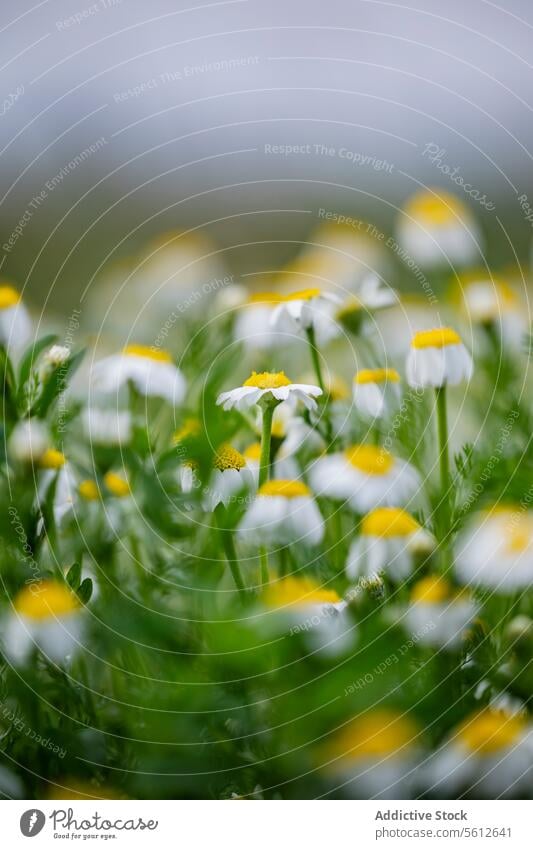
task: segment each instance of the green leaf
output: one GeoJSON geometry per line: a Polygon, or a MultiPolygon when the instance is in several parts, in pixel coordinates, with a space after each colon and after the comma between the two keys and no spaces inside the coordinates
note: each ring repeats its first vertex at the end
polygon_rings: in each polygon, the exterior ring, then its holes
{"type": "Polygon", "coordinates": [[[88,603],[92,595],[93,588],[93,584],[91,578],[85,578],[79,586],[76,591],[76,593],[81,603],[84,604],[88,603]]]}
{"type": "Polygon", "coordinates": [[[75,562],[70,568],[66,576],[67,582],[71,588],[75,591],[80,587],[81,579],[81,566],[79,563],[75,562]]]}
{"type": "Polygon", "coordinates": [[[19,368],[19,372],[18,391],[20,396],[29,377],[32,369],[41,354],[46,348],[50,347],[56,342],[58,338],[56,334],[48,334],[29,346],[24,353],[19,368]]]}

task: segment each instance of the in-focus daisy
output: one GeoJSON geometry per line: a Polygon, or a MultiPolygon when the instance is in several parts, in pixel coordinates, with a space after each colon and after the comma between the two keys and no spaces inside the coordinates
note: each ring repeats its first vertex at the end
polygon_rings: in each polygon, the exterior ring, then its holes
{"type": "Polygon", "coordinates": [[[512,286],[506,280],[479,271],[460,278],[460,298],[462,306],[467,318],[475,324],[496,332],[504,343],[510,347],[519,350],[522,345],[524,335],[527,331],[529,323],[527,305],[523,303],[512,286]]]}
{"type": "Polygon", "coordinates": [[[466,206],[455,196],[439,188],[434,190],[416,192],[405,204],[399,218],[397,230],[398,243],[406,254],[406,261],[413,261],[423,267],[431,268],[448,265],[465,267],[480,258],[481,246],[481,234],[475,220],[466,206]]]}
{"type": "Polygon", "coordinates": [[[142,345],[131,344],[125,347],[121,353],[107,357],[95,365],[92,376],[94,389],[106,393],[117,393],[126,384],[131,383],[139,394],[146,397],[155,396],[176,405],[180,404],[185,396],[186,382],[181,372],[174,363],[171,354],[166,351],[142,345]]]}
{"type": "Polygon", "coordinates": [[[19,292],[12,286],[4,282],[0,282],[0,345],[11,351],[19,351],[27,345],[32,335],[32,325],[30,317],[26,308],[22,302],[19,292]]]}
{"type": "Polygon", "coordinates": [[[82,414],[82,425],[84,433],[91,444],[106,446],[114,446],[126,444],[131,440],[132,432],[132,423],[130,411],[124,410],[111,410],[93,406],[84,410],[82,414]]]}
{"type": "Polygon", "coordinates": [[[317,495],[347,502],[355,512],[366,513],[378,506],[404,505],[414,498],[421,485],[419,475],[410,464],[394,456],[379,446],[358,444],[350,447],[344,451],[319,458],[313,466],[310,473],[311,484],[317,495]]]}
{"type": "Polygon", "coordinates": [[[274,344],[284,344],[283,336],[277,334],[270,325],[270,321],[273,311],[283,298],[281,294],[274,292],[258,292],[250,295],[245,303],[239,310],[234,327],[234,337],[243,343],[246,348],[256,350],[270,350],[274,344]]]}
{"type": "Polygon", "coordinates": [[[457,332],[447,327],[418,331],[412,338],[410,351],[407,358],[406,369],[408,384],[414,388],[453,386],[471,378],[473,369],[472,358],[457,332]]]}
{"type": "Polygon", "coordinates": [[[307,409],[314,410],[317,406],[314,399],[322,394],[322,390],[318,386],[305,384],[295,384],[282,372],[275,373],[269,372],[258,373],[254,372],[241,386],[220,395],[217,400],[217,405],[222,405],[224,410],[229,410],[235,408],[239,410],[246,410],[264,400],[268,402],[280,402],[290,400],[294,402],[301,401],[307,409]]]}
{"type": "Polygon", "coordinates": [[[379,507],[368,513],[361,522],[360,533],[351,544],[346,565],[346,573],[349,579],[355,580],[363,576],[372,577],[384,572],[396,581],[403,580],[409,576],[413,567],[413,560],[417,556],[429,553],[434,547],[434,540],[407,511],[397,507],[379,507]]]}
{"type": "Polygon", "coordinates": [[[263,484],[257,492],[257,496],[241,521],[238,530],[240,536],[258,545],[283,546],[298,543],[318,546],[324,534],[324,522],[310,490],[303,482],[289,480],[270,480],[263,484]]]}
{"type": "Polygon", "coordinates": [[[261,618],[262,624],[270,631],[288,630],[291,635],[303,634],[313,649],[329,655],[337,654],[354,643],[355,631],[346,613],[346,605],[334,590],[321,586],[309,577],[288,576],[270,583],[262,594],[261,601],[269,612],[261,618]]]}
{"type": "Polygon", "coordinates": [[[9,438],[8,445],[8,456],[12,461],[22,463],[38,463],[49,447],[50,441],[50,437],[47,429],[45,425],[41,420],[34,418],[29,418],[20,421],[16,424],[9,438]]]}
{"type": "Polygon", "coordinates": [[[410,603],[405,614],[405,623],[410,631],[417,636],[421,643],[435,647],[451,650],[461,647],[465,633],[477,614],[477,606],[468,591],[455,589],[444,577],[432,575],[422,579],[414,585],[411,592],[410,603]]]}
{"type": "Polygon", "coordinates": [[[82,611],[78,600],[67,585],[55,580],[43,580],[26,585],[16,596],[2,635],[3,648],[10,661],[16,664],[23,663],[29,656],[34,648],[39,649],[45,657],[55,662],[61,662],[78,647],[82,634],[82,611]]]}
{"type": "Polygon", "coordinates": [[[470,585],[481,585],[502,594],[508,594],[533,585],[533,513],[518,505],[495,508],[478,513],[469,523],[457,540],[456,547],[455,570],[461,582],[470,585]]]}
{"type": "Polygon", "coordinates": [[[311,330],[314,334],[315,340],[318,345],[322,345],[339,336],[341,332],[340,326],[335,318],[335,314],[341,302],[337,296],[329,292],[325,292],[318,288],[309,288],[293,292],[284,296],[282,301],[274,310],[271,317],[271,327],[281,333],[285,333],[289,336],[298,333],[305,333],[311,330]]]}
{"type": "Polygon", "coordinates": [[[355,407],[362,415],[371,419],[381,418],[390,414],[399,406],[401,398],[400,377],[397,371],[391,368],[379,368],[377,369],[362,369],[357,372],[354,378],[353,395],[355,407]]]}
{"type": "Polygon", "coordinates": [[[466,793],[475,798],[531,798],[533,785],[533,727],[524,715],[486,708],[467,717],[450,735],[444,743],[425,764],[420,772],[425,792],[432,796],[450,798],[466,793]]]}
{"type": "Polygon", "coordinates": [[[336,732],[321,753],[322,769],[327,778],[332,790],[344,796],[358,798],[406,799],[412,795],[416,769],[421,757],[420,737],[421,733],[419,726],[411,717],[389,708],[376,708],[354,719],[336,732]]]}
{"type": "Polygon", "coordinates": [[[226,506],[242,494],[245,499],[255,488],[255,479],[253,473],[249,468],[243,455],[229,444],[225,444],[216,452],[213,463],[214,470],[205,491],[207,509],[214,510],[219,503],[226,506]]]}

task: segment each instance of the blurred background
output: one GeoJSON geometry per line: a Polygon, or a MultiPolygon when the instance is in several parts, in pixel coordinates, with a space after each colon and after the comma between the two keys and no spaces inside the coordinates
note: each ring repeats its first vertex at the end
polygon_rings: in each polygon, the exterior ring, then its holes
{"type": "MultiPolygon", "coordinates": [[[[421,186],[439,186],[456,194],[470,209],[482,228],[484,261],[499,268],[527,263],[532,223],[527,220],[529,202],[533,205],[533,173],[531,148],[533,72],[533,9],[529,0],[448,0],[413,0],[408,5],[394,0],[221,0],[217,2],[117,0],[7,0],[2,5],[1,43],[3,104],[0,108],[2,275],[15,280],[31,307],[64,315],[107,274],[127,276],[129,258],[143,256],[154,238],[179,228],[202,237],[199,253],[214,260],[206,274],[231,273],[240,282],[280,269],[310,237],[324,210],[371,222],[384,234],[393,233],[400,206],[421,186]]],[[[376,266],[370,249],[368,268],[376,266]]]]}

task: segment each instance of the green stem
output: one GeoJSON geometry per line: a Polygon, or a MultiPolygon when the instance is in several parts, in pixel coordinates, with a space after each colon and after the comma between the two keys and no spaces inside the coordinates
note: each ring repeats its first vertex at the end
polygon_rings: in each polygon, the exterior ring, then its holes
{"type": "Polygon", "coordinates": [[[272,423],[275,406],[275,404],[268,404],[262,407],[262,434],[258,486],[260,487],[268,480],[270,475],[271,453],[271,439],[272,423]]]}
{"type": "Polygon", "coordinates": [[[267,549],[262,545],[259,550],[260,560],[261,579],[261,583],[264,588],[269,582],[269,569],[268,554],[267,549]]]}
{"type": "Polygon", "coordinates": [[[333,433],[327,404],[328,394],[322,372],[319,353],[316,341],[316,334],[313,326],[306,328],[306,333],[309,345],[312,362],[318,384],[322,392],[322,400],[324,407],[324,418],[327,444],[326,449],[328,452],[332,450],[333,438],[333,433]]]}
{"type": "Polygon", "coordinates": [[[246,599],[246,589],[240,569],[232,532],[222,526],[218,520],[217,509],[214,513],[215,523],[218,528],[221,541],[228,564],[235,584],[242,600],[246,599]]]}
{"type": "Polygon", "coordinates": [[[450,509],[451,481],[449,463],[448,432],[446,394],[446,386],[436,388],[437,421],[439,450],[439,459],[441,486],[441,498],[443,525],[442,529],[443,545],[443,555],[446,559],[446,553],[450,531],[450,509]]]}

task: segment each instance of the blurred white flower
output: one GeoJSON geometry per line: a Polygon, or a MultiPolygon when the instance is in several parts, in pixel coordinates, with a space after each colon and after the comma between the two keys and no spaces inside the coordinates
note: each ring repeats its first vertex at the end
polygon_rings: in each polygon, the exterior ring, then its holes
{"type": "Polygon", "coordinates": [[[297,543],[311,545],[319,545],[324,535],[324,522],[317,505],[308,487],[303,482],[277,479],[268,481],[259,488],[257,496],[243,518],[238,528],[239,537],[258,545],[268,545],[283,546],[297,543]]]}
{"type": "Polygon", "coordinates": [[[419,331],[412,338],[410,351],[407,358],[406,368],[408,384],[414,388],[441,387],[448,385],[456,385],[464,380],[470,380],[473,370],[473,365],[471,356],[463,343],[459,334],[450,328],[443,327],[434,329],[419,331]]]}
{"type": "Polygon", "coordinates": [[[413,559],[416,555],[428,553],[434,548],[435,543],[433,539],[406,510],[396,507],[379,507],[366,514],[361,522],[360,533],[351,544],[346,565],[346,574],[349,579],[356,580],[362,576],[373,577],[383,571],[397,582],[410,576],[413,566],[413,559]]]}
{"type": "Polygon", "coordinates": [[[483,586],[502,594],[509,594],[533,585],[533,513],[518,506],[507,505],[485,510],[473,517],[459,537],[456,544],[455,570],[460,580],[465,584],[483,586]]]}
{"type": "Polygon", "coordinates": [[[23,463],[38,463],[41,458],[45,453],[50,443],[50,439],[47,427],[41,420],[34,418],[30,418],[19,421],[15,426],[8,441],[8,455],[12,461],[23,463]]]}
{"type": "Polygon", "coordinates": [[[128,345],[118,354],[106,357],[94,366],[92,374],[93,389],[105,393],[118,393],[121,388],[130,382],[140,394],[146,397],[152,396],[161,398],[174,405],[179,405],[185,397],[186,385],[185,379],[174,363],[171,355],[166,351],[142,345],[128,345]]]}
{"type": "Polygon", "coordinates": [[[276,331],[289,335],[313,330],[317,345],[322,345],[341,335],[341,329],[335,317],[336,312],[341,303],[339,297],[329,292],[324,292],[318,288],[308,288],[284,296],[281,302],[274,308],[270,320],[271,327],[276,331]]]}
{"type": "Polygon", "coordinates": [[[4,346],[8,351],[18,352],[29,343],[32,333],[32,323],[28,312],[21,299],[19,292],[12,286],[4,282],[0,286],[0,345],[4,346]]]}
{"type": "Polygon", "coordinates": [[[456,591],[443,576],[433,576],[424,577],[414,585],[411,592],[410,603],[405,613],[405,623],[410,631],[415,634],[422,644],[453,651],[461,647],[465,633],[477,614],[479,608],[467,591],[456,591]]]}
{"type": "Polygon", "coordinates": [[[401,398],[400,377],[396,369],[386,368],[362,369],[357,372],[354,378],[353,392],[354,404],[359,413],[370,419],[380,418],[390,415],[400,404],[401,398]]]}

